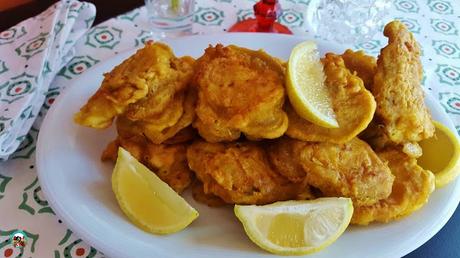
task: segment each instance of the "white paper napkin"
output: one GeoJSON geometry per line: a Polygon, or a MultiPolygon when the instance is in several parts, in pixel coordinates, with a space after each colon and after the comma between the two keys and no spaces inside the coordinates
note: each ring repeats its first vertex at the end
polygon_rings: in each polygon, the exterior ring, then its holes
{"type": "Polygon", "coordinates": [[[94,21],[96,10],[93,4],[72,0],[58,2],[39,15],[28,19],[7,30],[0,33],[0,160],[6,160],[18,147],[30,129],[39,111],[45,100],[45,96],[51,82],[56,74],[74,55],[74,45],[78,39],[86,33],[94,21]]]}

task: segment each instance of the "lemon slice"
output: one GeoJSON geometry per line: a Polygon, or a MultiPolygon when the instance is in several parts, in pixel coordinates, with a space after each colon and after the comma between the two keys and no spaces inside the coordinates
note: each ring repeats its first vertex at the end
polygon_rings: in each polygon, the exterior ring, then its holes
{"type": "Polygon", "coordinates": [[[319,251],[333,243],[345,230],[349,224],[353,213],[353,208],[351,199],[347,198],[321,198],[311,201],[287,201],[261,206],[252,205],[248,206],[235,205],[234,210],[235,214],[242,223],[247,234],[253,242],[263,249],[276,254],[285,255],[298,255],[307,254],[319,251]]]}
{"type": "Polygon", "coordinates": [[[182,230],[198,217],[198,212],[170,187],[160,179],[151,171],[135,159],[130,153],[119,147],[118,154],[118,158],[112,176],[112,188],[119,205],[124,213],[135,225],[148,232],[159,234],[170,234],[182,230]]]}
{"type": "Polygon", "coordinates": [[[436,189],[437,188],[443,187],[456,178],[460,172],[460,147],[459,140],[449,128],[438,122],[434,121],[435,128],[436,128],[434,137],[418,142],[422,149],[423,154],[418,160],[418,164],[425,169],[432,171],[435,176],[436,189]]]}
{"type": "Polygon", "coordinates": [[[339,126],[334,113],[328,90],[325,85],[325,77],[316,44],[311,41],[306,41],[295,46],[291,53],[288,64],[288,70],[286,78],[287,92],[290,101],[297,114],[303,118],[315,124],[329,128],[338,128],[339,126]]]}

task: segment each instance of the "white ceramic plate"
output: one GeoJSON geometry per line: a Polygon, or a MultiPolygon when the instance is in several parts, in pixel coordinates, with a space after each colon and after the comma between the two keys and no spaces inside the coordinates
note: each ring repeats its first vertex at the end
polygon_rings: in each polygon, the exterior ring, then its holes
{"type": "MultiPolygon", "coordinates": [[[[73,115],[98,88],[103,78],[102,74],[110,70],[134,52],[134,50],[116,56],[92,68],[76,79],[58,99],[48,113],[40,131],[37,149],[37,168],[42,189],[53,209],[75,233],[109,257],[126,257],[276,257],[259,249],[247,237],[230,208],[211,208],[195,202],[188,193],[186,198],[200,213],[200,217],[182,232],[167,236],[159,236],[146,233],[130,223],[120,210],[112,193],[110,179],[112,165],[100,162],[100,154],[107,144],[116,135],[113,128],[101,131],[77,126],[72,120],[73,115]]],[[[427,204],[421,210],[402,220],[386,224],[378,224],[365,227],[350,227],[334,244],[322,251],[308,257],[400,257],[415,249],[431,238],[448,221],[458,204],[460,197],[460,181],[457,180],[444,188],[435,191],[427,204]]],[[[262,34],[223,34],[208,36],[195,36],[167,41],[178,56],[185,55],[200,56],[208,45],[217,43],[234,44],[254,49],[264,48],[268,53],[286,60],[293,46],[305,39],[299,37],[262,34]]],[[[433,98],[427,98],[427,102],[434,118],[454,130],[452,123],[433,98]]],[[[321,52],[330,51],[340,53],[344,50],[321,41],[319,45],[321,52]]]]}

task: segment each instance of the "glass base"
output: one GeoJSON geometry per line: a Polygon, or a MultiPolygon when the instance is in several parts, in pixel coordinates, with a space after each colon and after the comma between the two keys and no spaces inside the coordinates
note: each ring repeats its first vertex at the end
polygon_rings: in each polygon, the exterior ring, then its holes
{"type": "Polygon", "coordinates": [[[265,32],[272,33],[289,34],[293,34],[290,30],[290,29],[283,25],[275,21],[271,30],[261,30],[258,26],[257,20],[252,18],[253,19],[248,19],[237,23],[232,26],[228,31],[231,32],[265,32]]]}
{"type": "Polygon", "coordinates": [[[175,38],[192,35],[192,30],[171,31],[152,30],[151,29],[150,34],[153,39],[160,40],[167,38],[175,38]]]}

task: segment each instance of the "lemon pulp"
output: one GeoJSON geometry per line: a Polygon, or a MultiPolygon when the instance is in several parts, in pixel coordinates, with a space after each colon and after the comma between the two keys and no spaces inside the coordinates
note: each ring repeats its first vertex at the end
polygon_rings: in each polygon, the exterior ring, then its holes
{"type": "Polygon", "coordinates": [[[306,41],[295,46],[291,53],[288,64],[288,70],[286,78],[287,92],[290,101],[294,109],[298,115],[307,120],[318,125],[330,128],[337,128],[338,124],[336,120],[328,90],[324,82],[325,77],[316,44],[311,41],[306,41]]]}
{"type": "Polygon", "coordinates": [[[444,186],[456,178],[460,172],[460,145],[457,138],[449,129],[439,122],[434,121],[435,129],[435,136],[428,139],[423,140],[418,144],[421,146],[423,154],[418,160],[418,164],[425,169],[432,171],[435,175],[437,188],[444,186]]]}
{"type": "Polygon", "coordinates": [[[236,215],[242,223],[247,234],[254,243],[263,249],[276,254],[289,255],[307,254],[319,251],[333,243],[345,230],[350,222],[353,211],[352,201],[348,198],[319,198],[319,199],[308,201],[287,201],[261,206],[252,205],[248,206],[236,205],[234,210],[236,215]]]}
{"type": "Polygon", "coordinates": [[[140,163],[125,150],[121,148],[119,150],[117,162],[112,175],[112,188],[121,209],[130,220],[139,227],[149,232],[161,234],[167,234],[176,232],[182,230],[194,220],[198,215],[195,209],[188,204],[184,199],[146,167],[140,163]]]}

